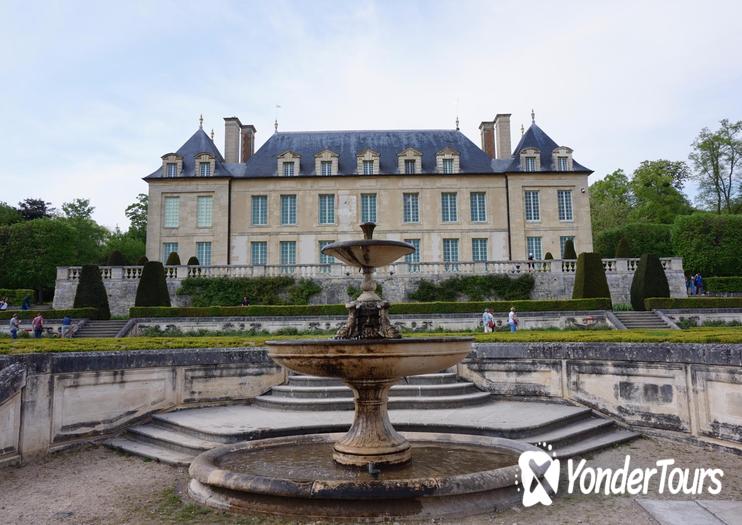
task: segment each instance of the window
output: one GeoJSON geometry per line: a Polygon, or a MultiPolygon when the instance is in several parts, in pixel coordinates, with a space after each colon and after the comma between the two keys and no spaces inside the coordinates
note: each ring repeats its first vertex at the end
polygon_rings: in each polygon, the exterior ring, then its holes
{"type": "Polygon", "coordinates": [[[459,219],[457,219],[456,193],[441,193],[442,213],[442,222],[455,222],[459,219]]]}
{"type": "Polygon", "coordinates": [[[267,265],[267,242],[263,241],[256,241],[251,243],[251,265],[267,265]]]}
{"type": "Polygon", "coordinates": [[[558,190],[558,199],[559,221],[573,221],[572,194],[571,190],[558,190]]]}
{"type": "Polygon", "coordinates": [[[560,236],[560,258],[564,260],[564,254],[566,242],[571,240],[574,243],[575,236],[560,236]]]}
{"type": "Polygon", "coordinates": [[[205,177],[207,177],[211,175],[211,167],[210,162],[201,162],[199,166],[199,170],[200,176],[205,177]]]}
{"type": "Polygon", "coordinates": [[[320,271],[324,273],[329,273],[331,269],[329,265],[333,264],[335,262],[335,258],[331,256],[322,253],[322,249],[326,246],[334,242],[330,240],[320,240],[319,243],[319,263],[322,265],[327,265],[320,268],[320,271]]]}
{"type": "Polygon", "coordinates": [[[535,222],[540,221],[539,192],[537,191],[525,191],[525,209],[526,221],[531,222],[535,222]]]}
{"type": "Polygon", "coordinates": [[[377,219],[376,206],[376,194],[375,193],[371,194],[361,194],[361,223],[371,222],[376,223],[377,219]]]}
{"type": "Polygon", "coordinates": [[[472,222],[486,222],[485,192],[471,192],[470,195],[471,219],[472,222]]]}
{"type": "Polygon", "coordinates": [[[335,224],[335,198],[334,194],[319,194],[319,224],[335,224]]]}
{"type": "Polygon", "coordinates": [[[539,260],[543,259],[541,237],[527,237],[527,252],[526,257],[533,255],[534,260],[539,260]]]}
{"type": "Polygon", "coordinates": [[[419,195],[416,193],[403,193],[403,221],[406,223],[419,223],[419,195]]]}
{"type": "Polygon", "coordinates": [[[267,225],[268,221],[267,220],[268,212],[267,214],[268,197],[265,195],[255,195],[251,197],[252,209],[252,225],[267,225]]]}
{"type": "Polygon", "coordinates": [[[487,238],[473,238],[472,241],[472,260],[476,262],[479,261],[488,261],[487,250],[487,238]]]}
{"type": "Polygon", "coordinates": [[[404,242],[408,243],[414,246],[415,250],[414,252],[405,256],[405,261],[408,265],[408,271],[412,273],[416,273],[420,271],[420,265],[419,267],[420,257],[420,239],[404,239],[404,242]]]}
{"type": "Polygon", "coordinates": [[[446,263],[444,267],[445,271],[458,271],[458,264],[452,264],[458,262],[459,258],[458,253],[458,239],[443,239],[443,246],[444,262],[446,263]]]}
{"type": "Polygon", "coordinates": [[[536,157],[531,156],[527,156],[526,158],[525,156],[525,171],[530,172],[534,172],[537,170],[535,169],[536,163],[536,157]]]}
{"type": "MultiPolygon", "coordinates": [[[[212,227],[213,211],[213,196],[197,196],[197,227],[202,228],[207,228],[212,227]]],[[[200,257],[199,260],[201,262],[200,257]]]]}
{"type": "Polygon", "coordinates": [[[177,163],[168,163],[166,164],[167,168],[167,177],[176,177],[177,175],[177,163]]]}
{"type": "Polygon", "coordinates": [[[211,252],[212,242],[196,242],[196,256],[201,266],[211,266],[211,252]]]}
{"type": "Polygon", "coordinates": [[[294,162],[292,161],[284,161],[283,164],[283,176],[294,176],[294,162]]]}
{"type": "Polygon", "coordinates": [[[179,227],[179,197],[164,197],[164,227],[169,228],[175,228],[179,227]]]}
{"type": "Polygon", "coordinates": [[[454,159],[450,158],[444,158],[443,160],[442,158],[442,163],[443,173],[446,174],[450,174],[454,173],[454,159]]]}
{"type": "Polygon", "coordinates": [[[558,171],[568,171],[568,157],[560,156],[558,157],[557,158],[557,165],[558,171]]]}
{"type": "Polygon", "coordinates": [[[280,241],[280,265],[283,267],[281,271],[285,273],[292,273],[296,264],[296,241],[280,241]]]}
{"type": "Polygon", "coordinates": [[[363,160],[363,174],[366,175],[373,175],[374,173],[374,161],[372,160],[363,160]]]}
{"type": "Polygon", "coordinates": [[[296,195],[281,195],[280,199],[281,203],[281,225],[296,225],[297,211],[296,195]]]}
{"type": "Polygon", "coordinates": [[[413,159],[405,159],[404,162],[404,173],[407,174],[415,174],[416,172],[416,161],[413,159]]]}
{"type": "Polygon", "coordinates": [[[165,262],[170,254],[178,251],[178,242],[167,242],[163,244],[162,261],[165,262]]]}
{"type": "Polygon", "coordinates": [[[331,160],[329,161],[321,161],[320,168],[321,166],[321,175],[324,176],[328,176],[332,175],[332,162],[331,160]]]}

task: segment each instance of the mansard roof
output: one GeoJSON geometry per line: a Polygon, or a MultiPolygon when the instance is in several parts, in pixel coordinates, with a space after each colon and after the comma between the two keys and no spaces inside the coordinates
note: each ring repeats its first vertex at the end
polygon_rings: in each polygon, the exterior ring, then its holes
{"type": "MultiPolygon", "coordinates": [[[[513,172],[526,171],[521,169],[520,160],[521,151],[527,148],[534,148],[539,151],[541,168],[540,171],[550,172],[557,171],[557,166],[553,166],[552,157],[553,151],[560,146],[552,139],[539,127],[534,122],[522,136],[513,153],[508,165],[500,164],[499,169],[493,165],[493,169],[498,172],[513,172]]],[[[573,158],[573,167],[572,172],[586,172],[590,173],[592,171],[578,163],[573,158]]]]}
{"type": "MultiPolygon", "coordinates": [[[[180,176],[185,177],[192,177],[197,175],[195,157],[200,154],[207,153],[214,156],[215,160],[215,171],[213,176],[230,176],[233,174],[227,168],[223,157],[214,143],[209,136],[205,133],[203,129],[199,128],[175,153],[182,158],[183,168],[180,176]]],[[[145,178],[159,178],[164,177],[162,166],[145,178]]]]}

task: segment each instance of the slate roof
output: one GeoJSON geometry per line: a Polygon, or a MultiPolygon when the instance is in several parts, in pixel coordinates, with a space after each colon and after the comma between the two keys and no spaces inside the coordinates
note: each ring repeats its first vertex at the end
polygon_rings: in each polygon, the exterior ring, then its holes
{"type": "MultiPolygon", "coordinates": [[[[534,122],[522,136],[519,142],[516,146],[511,159],[507,166],[501,166],[494,171],[501,172],[517,172],[522,171],[520,164],[520,154],[523,149],[530,147],[539,149],[540,155],[541,172],[552,172],[557,170],[557,167],[552,165],[552,154],[554,149],[560,146],[553,140],[539,127],[534,122]]],[[[593,172],[573,159],[573,168],[572,172],[586,172],[591,173],[593,172]]]]}
{"type": "MultiPolygon", "coordinates": [[[[199,128],[175,153],[181,156],[183,160],[183,167],[180,176],[185,177],[191,177],[196,176],[195,156],[201,153],[209,153],[215,157],[215,172],[212,176],[232,176],[232,172],[227,168],[224,159],[216,146],[209,136],[205,133],[203,129],[199,128]]],[[[160,178],[164,177],[162,165],[157,170],[144,178],[160,178]]]]}

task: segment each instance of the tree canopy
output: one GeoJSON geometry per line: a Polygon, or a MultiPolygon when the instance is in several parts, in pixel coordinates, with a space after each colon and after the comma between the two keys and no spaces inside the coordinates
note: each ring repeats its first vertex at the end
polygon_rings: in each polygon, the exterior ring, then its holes
{"type": "Polygon", "coordinates": [[[145,194],[137,194],[137,200],[126,208],[125,213],[130,222],[128,233],[133,237],[142,241],[144,243],[146,239],[148,200],[148,196],[145,194]]]}
{"type": "Polygon", "coordinates": [[[698,181],[700,190],[697,199],[701,205],[718,213],[732,213],[739,212],[742,207],[742,203],[740,183],[739,164],[742,157],[742,121],[732,122],[727,119],[722,119],[718,130],[714,131],[704,128],[699,134],[692,145],[692,150],[689,156],[694,168],[693,177],[698,181]]]}

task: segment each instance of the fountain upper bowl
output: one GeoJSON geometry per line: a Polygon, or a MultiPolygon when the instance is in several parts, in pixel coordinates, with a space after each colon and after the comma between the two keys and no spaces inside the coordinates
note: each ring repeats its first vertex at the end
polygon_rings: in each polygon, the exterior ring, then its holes
{"type": "Polygon", "coordinates": [[[374,239],[340,241],[327,245],[322,250],[323,254],[334,257],[351,266],[358,267],[377,267],[389,265],[404,256],[412,253],[416,250],[413,245],[401,241],[374,239]]]}

